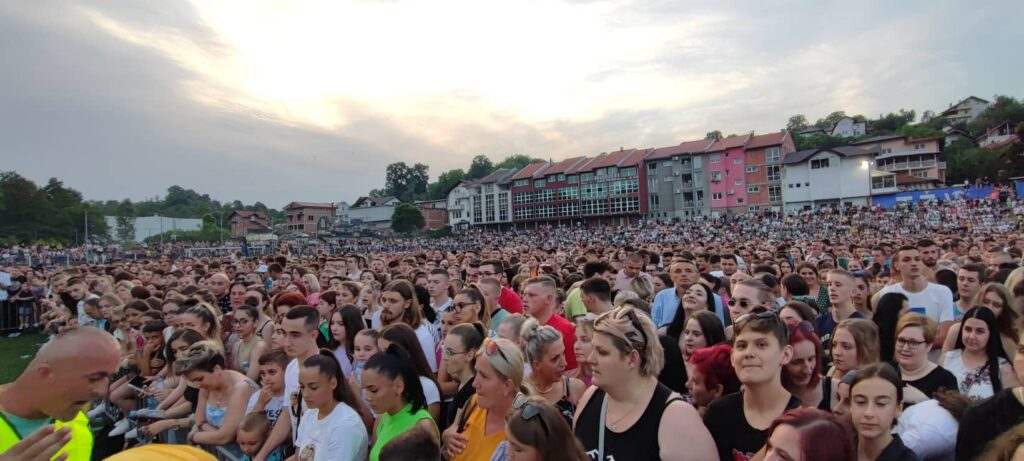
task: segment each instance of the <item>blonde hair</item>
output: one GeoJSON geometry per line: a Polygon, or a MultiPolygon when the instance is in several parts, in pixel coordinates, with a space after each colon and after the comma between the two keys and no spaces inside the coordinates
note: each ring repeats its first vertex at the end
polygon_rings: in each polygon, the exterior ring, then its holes
{"type": "Polygon", "coordinates": [[[562,336],[560,332],[549,325],[540,325],[537,320],[533,318],[529,318],[522,326],[520,330],[520,337],[527,360],[531,363],[539,361],[543,358],[544,353],[551,344],[562,341],[562,336]]]}
{"type": "Polygon", "coordinates": [[[594,322],[594,333],[602,333],[611,339],[612,343],[620,353],[625,354],[635,350],[640,356],[640,364],[639,371],[641,376],[658,376],[664,365],[664,351],[658,338],[657,331],[651,319],[641,311],[631,307],[622,306],[601,314],[594,322]]]}
{"type": "MultiPolygon", "coordinates": [[[[835,327],[835,331],[842,329],[847,330],[853,337],[856,343],[856,347],[858,363],[858,369],[870,363],[878,362],[880,357],[879,332],[878,327],[873,321],[861,318],[849,318],[842,321],[835,327]]],[[[833,333],[833,345],[835,335],[833,333]]]]}
{"type": "Polygon", "coordinates": [[[500,338],[495,339],[486,338],[481,347],[476,354],[476,360],[484,359],[498,374],[507,379],[511,380],[517,390],[522,386],[524,375],[524,363],[523,356],[519,348],[515,344],[510,341],[500,338]]]}
{"type": "Polygon", "coordinates": [[[306,286],[308,293],[317,293],[321,291],[321,286],[318,279],[313,273],[308,273],[303,275],[301,279],[302,283],[306,286]]]}
{"type": "Polygon", "coordinates": [[[924,340],[928,343],[933,342],[937,333],[937,326],[932,320],[925,316],[917,313],[911,312],[900,317],[897,322],[895,331],[897,335],[903,330],[910,327],[918,327],[922,329],[924,340]]]}

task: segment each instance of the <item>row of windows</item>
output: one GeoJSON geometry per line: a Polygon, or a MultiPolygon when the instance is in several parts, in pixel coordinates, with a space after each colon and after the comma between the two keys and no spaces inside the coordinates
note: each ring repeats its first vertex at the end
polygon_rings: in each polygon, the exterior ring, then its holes
{"type": "Polygon", "coordinates": [[[611,181],[599,182],[577,186],[568,186],[555,189],[548,189],[531,192],[513,194],[513,204],[520,204],[543,203],[558,200],[596,199],[639,192],[639,179],[631,178],[629,179],[618,179],[611,181]]]}
{"type": "Polygon", "coordinates": [[[619,197],[600,200],[590,200],[554,205],[550,204],[516,209],[513,214],[515,220],[537,219],[563,217],[571,217],[592,215],[613,214],[636,213],[640,211],[639,197],[619,197]]]}

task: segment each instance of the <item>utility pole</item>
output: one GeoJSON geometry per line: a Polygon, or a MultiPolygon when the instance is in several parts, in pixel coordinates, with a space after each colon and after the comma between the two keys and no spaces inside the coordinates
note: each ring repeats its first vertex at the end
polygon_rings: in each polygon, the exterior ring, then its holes
{"type": "Polygon", "coordinates": [[[84,254],[87,264],[89,260],[89,250],[88,243],[89,239],[88,237],[89,233],[88,228],[88,208],[84,212],[84,239],[83,244],[84,250],[84,254]]]}

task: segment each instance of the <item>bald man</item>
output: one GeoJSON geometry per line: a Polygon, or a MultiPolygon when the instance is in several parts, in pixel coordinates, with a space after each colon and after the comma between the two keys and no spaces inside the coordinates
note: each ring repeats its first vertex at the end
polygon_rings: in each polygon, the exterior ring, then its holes
{"type": "Polygon", "coordinates": [[[67,454],[67,461],[90,460],[93,441],[86,416],[81,410],[87,403],[107,396],[110,376],[117,370],[121,355],[119,346],[111,335],[94,327],[83,327],[56,338],[42,347],[21,375],[13,382],[0,389],[0,451],[0,460],[11,452],[19,450],[18,442],[53,424],[61,432],[70,432],[70,438],[54,437],[49,439],[50,443],[67,443],[57,454],[67,454]]]}

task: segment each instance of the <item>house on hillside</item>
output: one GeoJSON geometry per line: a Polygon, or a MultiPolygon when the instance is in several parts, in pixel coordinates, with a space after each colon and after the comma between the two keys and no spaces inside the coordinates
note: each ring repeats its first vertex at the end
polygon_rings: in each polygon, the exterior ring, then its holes
{"type": "Polygon", "coordinates": [[[901,135],[888,135],[869,138],[850,143],[854,146],[877,152],[874,168],[881,172],[891,173],[893,179],[881,178],[872,179],[883,181],[883,185],[889,185],[890,180],[899,191],[910,190],[926,190],[944,186],[946,178],[946,163],[942,161],[941,152],[943,137],[920,138],[916,139],[901,135]]]}
{"type": "Polygon", "coordinates": [[[989,101],[974,96],[970,96],[953,105],[946,109],[936,116],[942,118],[950,124],[968,123],[982,113],[990,105],[989,101]]]}
{"type": "Polygon", "coordinates": [[[1014,131],[1014,127],[1012,127],[1008,121],[1006,121],[998,125],[989,129],[981,136],[977,140],[979,147],[992,150],[999,149],[1019,141],[1019,137],[1014,131]]]}
{"type": "Polygon", "coordinates": [[[249,234],[262,233],[268,233],[272,232],[266,213],[255,211],[237,210],[228,215],[228,220],[231,230],[231,238],[240,238],[248,236],[249,234]]]}
{"type": "Polygon", "coordinates": [[[382,197],[362,196],[350,205],[346,202],[339,203],[335,215],[335,224],[342,233],[354,231],[380,231],[389,229],[394,209],[400,202],[397,198],[389,196],[382,197]]]}
{"type": "Polygon", "coordinates": [[[866,121],[857,121],[850,117],[844,117],[837,122],[832,128],[830,135],[834,137],[844,137],[848,138],[864,136],[866,133],[866,121]]]}
{"type": "Polygon", "coordinates": [[[284,227],[286,233],[303,233],[309,236],[315,236],[322,232],[329,232],[333,226],[336,207],[333,203],[299,202],[290,202],[283,210],[286,216],[284,227]]]}

